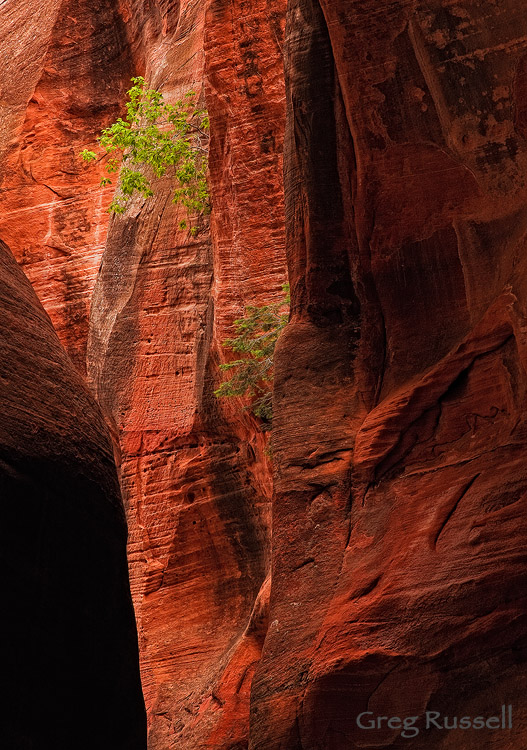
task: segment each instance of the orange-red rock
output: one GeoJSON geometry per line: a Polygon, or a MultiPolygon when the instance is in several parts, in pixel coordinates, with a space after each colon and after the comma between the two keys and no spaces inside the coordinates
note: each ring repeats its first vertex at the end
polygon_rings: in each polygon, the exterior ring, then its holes
{"type": "MultiPolygon", "coordinates": [[[[285,158],[288,254],[294,316],[279,345],[274,438],[275,493],[270,567],[270,474],[263,436],[248,413],[211,395],[220,378],[221,342],[245,304],[278,300],[284,274],[281,176],[283,115],[282,41],[285,1],[106,0],[96,8],[86,0],[24,0],[0,5],[2,207],[0,234],[22,263],[79,371],[85,369],[120,447],[120,470],[130,528],[130,567],[141,640],[142,677],[149,709],[151,750],[242,750],[340,750],[363,747],[522,750],[527,745],[525,581],[525,297],[527,22],[520,3],[506,0],[290,0],[285,49],[289,97],[285,158]],[[108,195],[97,189],[99,173],[83,167],[75,156],[121,110],[128,79],[136,71],[171,99],[193,87],[210,111],[211,220],[195,240],[177,228],[183,212],[171,203],[172,184],[161,180],[152,201],[134,200],[124,217],[112,220],[106,241],[108,195]],[[514,729],[505,733],[433,731],[402,739],[394,729],[364,734],[354,720],[362,709],[381,715],[422,715],[427,708],[450,715],[492,715],[504,703],[514,704],[514,729]]],[[[51,452],[75,495],[85,496],[81,477],[93,471],[117,504],[108,443],[98,414],[34,300],[19,320],[37,321],[61,373],[44,357],[28,360],[16,409],[25,416],[5,443],[46,463],[51,452]],[[16,430],[36,430],[34,443],[16,430]]],[[[122,521],[105,518],[104,503],[89,538],[108,556],[97,562],[92,548],[71,551],[73,570],[100,581],[102,566],[115,554],[123,597],[122,521]]],[[[37,335],[25,329],[16,351],[33,352],[37,335]]],[[[68,511],[60,481],[43,467],[54,494],[68,511]]],[[[112,633],[132,631],[125,604],[112,633]]],[[[58,638],[48,623],[34,637],[58,638]]],[[[26,284],[10,260],[5,273],[26,284]]],[[[39,705],[32,727],[50,717],[39,705]]],[[[114,748],[127,735],[116,724],[114,748]]],[[[17,547],[6,562],[23,561],[17,547]]],[[[114,706],[104,690],[96,698],[114,706]]]]}
{"type": "Polygon", "coordinates": [[[5,688],[0,712],[2,745],[13,750],[32,748],[40,750],[94,750],[146,750],[146,717],[140,683],[137,639],[126,561],[126,524],[109,435],[102,416],[79,373],[73,367],[32,288],[5,245],[0,242],[0,495],[2,503],[2,522],[0,528],[0,565],[2,572],[2,613],[0,631],[3,646],[2,671],[5,688]]]}
{"type": "Polygon", "coordinates": [[[240,403],[220,402],[212,395],[220,380],[221,342],[230,332],[229,327],[247,303],[261,304],[279,298],[285,277],[281,156],[285,114],[282,66],[279,49],[285,7],[282,3],[241,5],[235,10],[189,2],[161,9],[162,24],[146,33],[132,8],[129,27],[137,39],[130,44],[144,56],[146,79],[170,100],[193,88],[207,105],[211,119],[210,172],[212,239],[207,225],[195,240],[177,228],[185,213],[171,202],[172,181],[159,181],[153,200],[136,200],[123,217],[112,221],[92,301],[87,366],[94,390],[121,439],[121,475],[129,519],[131,580],[140,632],[143,683],[150,717],[150,747],[163,750],[175,743],[180,748],[232,748],[247,742],[250,683],[263,641],[267,587],[260,591],[268,571],[270,476],[263,434],[240,403]]]}
{"type": "Polygon", "coordinates": [[[285,152],[287,247],[292,286],[293,317],[277,351],[274,444],[276,486],[273,513],[273,575],[268,633],[252,687],[250,750],[346,750],[364,747],[521,750],[527,744],[526,472],[526,323],[527,277],[524,101],[527,18],[518,3],[462,0],[290,0],[286,39],[288,118],[285,152]],[[512,730],[423,730],[425,710],[458,717],[499,715],[502,703],[514,706],[512,730]],[[404,738],[396,728],[359,729],[355,717],[365,710],[377,716],[420,716],[420,734],[404,738]]]}
{"type": "Polygon", "coordinates": [[[106,236],[110,192],[100,189],[101,168],[85,166],[78,154],[84,148],[91,148],[99,131],[121,113],[126,89],[132,71],[124,23],[113,0],[103,0],[95,5],[89,0],[38,3],[25,0],[19,3],[5,3],[0,10],[0,27],[7,68],[3,76],[3,141],[4,155],[1,170],[0,198],[2,202],[0,234],[24,269],[43,303],[65,347],[79,369],[84,369],[90,299],[106,236]]]}
{"type": "Polygon", "coordinates": [[[247,303],[262,304],[279,298],[285,277],[282,182],[282,151],[285,104],[281,51],[286,0],[237,4],[227,9],[218,3],[106,0],[96,8],[87,0],[46,0],[37,14],[34,0],[0,6],[1,54],[7,74],[0,108],[2,168],[0,233],[22,264],[77,368],[86,372],[119,446],[122,482],[130,529],[130,571],[140,633],[143,684],[150,714],[152,747],[229,747],[247,741],[250,682],[263,640],[268,589],[270,474],[264,435],[240,403],[218,402],[212,394],[220,379],[218,365],[226,355],[220,344],[247,303]],[[100,169],[85,167],[77,156],[82,147],[91,147],[99,130],[122,112],[128,80],[136,72],[172,100],[192,87],[209,108],[211,120],[210,190],[214,209],[210,237],[208,226],[195,241],[177,228],[183,213],[171,203],[172,184],[161,181],[152,202],[135,201],[123,219],[108,220],[109,190],[99,190],[100,169]]]}

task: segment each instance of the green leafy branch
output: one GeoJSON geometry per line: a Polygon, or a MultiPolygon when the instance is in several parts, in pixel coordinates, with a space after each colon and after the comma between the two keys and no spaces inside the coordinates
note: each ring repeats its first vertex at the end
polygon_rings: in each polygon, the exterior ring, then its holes
{"type": "Polygon", "coordinates": [[[220,370],[232,373],[230,379],[224,381],[214,393],[216,397],[248,397],[252,400],[250,408],[255,415],[269,425],[272,420],[272,401],[273,359],[275,347],[280,334],[288,322],[290,301],[289,285],[283,285],[285,297],[278,302],[260,307],[246,306],[245,316],[234,321],[234,328],[237,335],[224,341],[223,346],[241,356],[230,362],[220,365],[220,370]]]}
{"type": "MultiPolygon", "coordinates": [[[[174,104],[165,103],[162,92],[146,88],[145,81],[142,77],[131,78],[133,85],[128,92],[129,100],[126,105],[127,114],[102,131],[97,140],[104,153],[102,158],[106,159],[105,169],[108,174],[119,173],[118,191],[108,210],[113,213],[123,213],[130,198],[136,193],[149,197],[153,195],[151,182],[142,169],[148,167],[155,178],[163,177],[168,169],[172,169],[177,183],[173,200],[185,207],[189,216],[201,216],[209,212],[209,197],[207,183],[207,166],[209,119],[206,110],[197,106],[195,91],[190,91],[174,104]]],[[[96,152],[84,148],[80,155],[88,163],[99,159],[96,152]]],[[[106,176],[101,179],[101,186],[112,184],[112,179],[106,176]]],[[[191,234],[196,235],[199,228],[195,225],[190,227],[191,234]]],[[[187,221],[183,220],[179,225],[183,229],[187,227],[187,221]]]]}

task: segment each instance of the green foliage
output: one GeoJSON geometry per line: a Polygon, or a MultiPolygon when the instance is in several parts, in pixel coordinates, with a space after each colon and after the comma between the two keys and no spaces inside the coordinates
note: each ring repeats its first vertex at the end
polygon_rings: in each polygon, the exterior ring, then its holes
{"type": "MultiPolygon", "coordinates": [[[[149,197],[153,195],[150,179],[145,175],[144,169],[158,179],[172,169],[177,184],[173,200],[186,208],[189,217],[209,213],[209,201],[206,176],[209,120],[206,110],[197,107],[195,92],[191,91],[174,104],[167,104],[159,91],[146,88],[143,77],[132,78],[133,86],[128,92],[127,114],[102,131],[97,141],[104,152],[106,171],[110,174],[120,172],[118,191],[109,208],[110,213],[123,213],[130,198],[136,193],[149,197]]],[[[85,148],[80,154],[81,158],[88,163],[97,159],[97,154],[85,148]]],[[[101,185],[112,184],[111,178],[105,176],[101,181],[101,185]]],[[[191,234],[197,234],[198,229],[195,225],[190,227],[191,234]]],[[[187,228],[188,222],[184,220],[180,223],[181,228],[187,228]]]]}
{"type": "Polygon", "coordinates": [[[85,149],[80,153],[81,158],[85,161],[90,162],[96,159],[97,157],[96,153],[92,151],[85,149]]]}
{"type": "Polygon", "coordinates": [[[237,335],[225,341],[222,345],[240,356],[233,361],[220,365],[221,370],[232,373],[230,379],[223,382],[215,392],[216,397],[239,397],[246,396],[251,398],[251,411],[266,423],[270,423],[272,419],[272,402],[273,356],[276,343],[281,332],[288,322],[290,297],[288,284],[282,286],[286,297],[279,302],[260,307],[246,306],[244,317],[234,321],[234,328],[237,335]]]}

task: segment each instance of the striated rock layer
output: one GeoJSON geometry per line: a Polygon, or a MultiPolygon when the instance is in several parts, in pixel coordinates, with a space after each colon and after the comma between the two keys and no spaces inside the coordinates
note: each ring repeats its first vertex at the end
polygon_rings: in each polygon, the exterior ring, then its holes
{"type": "Polygon", "coordinates": [[[83,750],[144,750],[146,746],[146,717],[140,683],[137,639],[126,561],[126,525],[109,436],[101,414],[80,375],[73,368],[35,294],[4,243],[0,244],[0,492],[2,507],[0,554],[2,574],[2,672],[6,689],[1,711],[3,745],[11,750],[68,750],[74,747],[83,750]]]}
{"type": "MultiPolygon", "coordinates": [[[[228,328],[246,304],[278,300],[284,272],[281,170],[284,96],[281,59],[285,0],[153,0],[105,0],[96,7],[87,0],[24,0],[0,5],[2,208],[0,233],[26,271],[77,369],[85,371],[119,445],[121,477],[130,529],[130,573],[140,632],[142,677],[149,710],[151,749],[345,750],[366,747],[520,750],[527,745],[525,694],[525,305],[527,16],[514,0],[290,0],[286,36],[288,115],[285,168],[289,267],[293,296],[293,319],[279,345],[274,440],[273,581],[269,575],[271,477],[263,437],[248,412],[213,397],[228,328]],[[125,215],[108,222],[109,192],[98,191],[99,172],[83,168],[75,156],[120,111],[131,74],[141,73],[171,101],[192,87],[209,109],[211,220],[194,239],[178,228],[183,213],[171,203],[171,181],[160,181],[152,201],[135,200],[125,215]],[[390,716],[422,716],[426,708],[453,716],[496,714],[503,702],[514,705],[514,725],[511,731],[427,731],[402,739],[396,730],[360,731],[354,718],[363,710],[390,716]]],[[[6,588],[15,624],[5,640],[14,645],[8,666],[16,705],[29,707],[23,718],[8,706],[11,745],[28,746],[37,730],[50,746],[141,747],[143,727],[123,552],[125,532],[102,420],[9,255],[5,255],[4,302],[5,399],[3,486],[8,503],[4,567],[19,589],[6,588]],[[64,714],[64,737],[47,742],[58,705],[64,714]],[[23,646],[38,673],[25,673],[18,661],[23,646]],[[90,707],[103,718],[97,724],[85,719],[90,707]],[[43,602],[37,615],[19,602],[43,602]],[[51,512],[43,517],[42,486],[51,512]],[[93,591],[108,569],[115,574],[93,591]]]]}
{"type": "Polygon", "coordinates": [[[84,370],[90,299],[105,240],[108,218],[109,190],[100,190],[101,167],[87,168],[78,156],[81,149],[92,146],[100,129],[114,121],[121,111],[132,68],[123,20],[113,0],[103,0],[95,5],[89,0],[46,0],[35,14],[34,0],[4,3],[0,8],[1,56],[5,61],[1,117],[0,152],[3,156],[0,172],[0,198],[2,202],[0,234],[24,269],[46,309],[65,347],[79,369],[84,370]]]}
{"type": "Polygon", "coordinates": [[[246,303],[261,304],[279,298],[285,277],[281,153],[286,107],[279,47],[286,6],[278,2],[232,5],[191,1],[160,6],[157,26],[141,2],[129,4],[129,15],[124,13],[133,58],[151,85],[160,89],[170,102],[192,88],[208,108],[211,121],[210,189],[213,212],[211,228],[205,223],[196,239],[177,228],[185,213],[171,202],[173,187],[170,179],[158,181],[154,199],[134,201],[124,216],[112,221],[92,299],[87,364],[90,381],[120,440],[122,481],[130,528],[129,552],[132,587],[139,625],[143,683],[150,715],[150,748],[233,748],[247,745],[250,683],[265,631],[268,586],[262,588],[268,569],[270,478],[263,435],[240,403],[221,403],[212,395],[220,380],[218,365],[224,356],[220,343],[246,303]]]}
{"type": "Polygon", "coordinates": [[[287,244],[294,314],[277,351],[274,451],[276,461],[270,625],[252,689],[250,750],[339,750],[368,747],[519,750],[527,745],[526,450],[527,151],[525,121],[527,18],[519,3],[463,0],[290,0],[286,36],[288,120],[285,150],[287,244]],[[452,717],[499,715],[502,703],[514,706],[512,730],[424,730],[403,739],[398,729],[360,730],[355,716],[367,710],[375,716],[422,716],[427,709],[452,717]]]}
{"type": "Polygon", "coordinates": [[[130,575],[140,634],[142,677],[151,722],[150,747],[233,748],[247,743],[250,684],[265,633],[267,613],[271,480],[264,435],[240,403],[218,402],[212,394],[220,382],[219,364],[226,355],[220,344],[247,303],[264,304],[280,298],[285,275],[282,163],[285,98],[281,52],[286,0],[224,2],[107,0],[94,6],[89,0],[45,0],[37,9],[33,0],[0,5],[0,57],[4,66],[3,93],[0,103],[1,199],[0,234],[24,268],[76,367],[87,375],[113,433],[128,518],[130,575]],[[211,121],[210,186],[214,215],[195,240],[177,228],[183,212],[171,203],[171,180],[159,181],[154,200],[136,200],[123,217],[108,219],[109,190],[98,189],[101,167],[85,167],[77,156],[82,148],[91,147],[98,132],[122,113],[125,95],[132,74],[142,74],[171,101],[192,88],[209,110],[211,121]]]}

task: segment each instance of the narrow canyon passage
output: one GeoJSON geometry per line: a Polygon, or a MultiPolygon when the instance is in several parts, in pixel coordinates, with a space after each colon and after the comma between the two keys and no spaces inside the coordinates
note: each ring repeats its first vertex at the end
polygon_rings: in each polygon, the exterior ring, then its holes
{"type": "Polygon", "coordinates": [[[6,714],[7,747],[17,750],[83,750],[334,750],[400,748],[436,750],[523,750],[527,747],[525,559],[526,520],[527,80],[527,9],[513,0],[42,0],[8,0],[0,5],[0,55],[4,69],[0,110],[0,389],[0,484],[5,503],[3,556],[11,620],[5,642],[15,644],[7,664],[15,684],[6,714]],[[107,212],[123,178],[106,183],[105,159],[98,150],[91,165],[79,158],[83,149],[97,149],[97,135],[126,115],[127,92],[138,75],[171,106],[190,94],[206,114],[207,209],[194,218],[174,194],[174,169],[152,180],[153,196],[134,190],[122,213],[107,212]],[[273,352],[273,419],[256,416],[248,398],[218,398],[215,394],[237,354],[224,345],[242,316],[283,305],[290,284],[290,317],[273,352]]]}

